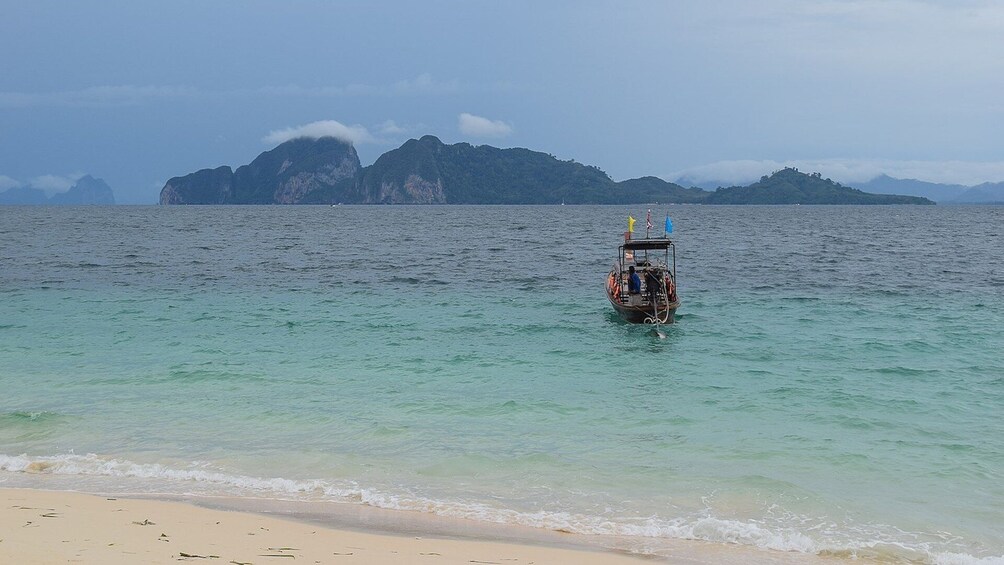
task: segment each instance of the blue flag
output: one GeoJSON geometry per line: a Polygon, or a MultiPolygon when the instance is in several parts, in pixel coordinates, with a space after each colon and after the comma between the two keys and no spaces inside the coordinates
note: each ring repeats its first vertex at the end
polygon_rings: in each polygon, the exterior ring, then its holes
{"type": "Polygon", "coordinates": [[[665,222],[665,234],[669,234],[673,232],[673,225],[671,220],[669,216],[667,215],[665,222]]]}

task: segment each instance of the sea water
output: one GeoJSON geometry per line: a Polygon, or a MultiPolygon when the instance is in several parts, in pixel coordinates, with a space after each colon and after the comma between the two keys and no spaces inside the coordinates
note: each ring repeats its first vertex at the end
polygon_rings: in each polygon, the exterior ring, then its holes
{"type": "Polygon", "coordinates": [[[616,537],[623,548],[659,555],[661,540],[696,539],[774,550],[881,560],[955,563],[1004,560],[1004,209],[1000,207],[654,207],[657,226],[668,212],[674,221],[681,306],[676,323],[657,332],[618,320],[604,297],[603,284],[630,215],[646,214],[640,207],[352,207],[0,207],[0,486],[295,500],[410,510],[477,521],[616,537]]]}

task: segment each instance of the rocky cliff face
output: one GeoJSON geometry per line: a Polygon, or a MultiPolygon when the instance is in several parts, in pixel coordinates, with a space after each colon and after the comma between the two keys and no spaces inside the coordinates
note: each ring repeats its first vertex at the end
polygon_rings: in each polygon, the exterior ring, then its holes
{"type": "Polygon", "coordinates": [[[331,137],[317,139],[301,138],[288,141],[258,156],[254,161],[233,171],[229,166],[203,170],[187,175],[170,179],[161,191],[160,204],[282,204],[331,203],[340,201],[345,193],[351,190],[361,166],[353,145],[331,137]]]}
{"type": "MultiPolygon", "coordinates": [[[[333,189],[349,181],[354,182],[356,175],[360,171],[358,156],[354,159],[344,158],[339,162],[322,164],[317,170],[312,172],[304,171],[285,178],[278,186],[273,194],[273,201],[279,204],[295,204],[308,201],[312,195],[322,197],[329,188],[333,189]]],[[[333,191],[328,201],[335,201],[333,191]]],[[[284,163],[292,163],[288,161],[284,163]]]]}
{"type": "Polygon", "coordinates": [[[421,204],[438,204],[446,202],[443,186],[443,182],[441,178],[433,181],[422,178],[417,175],[409,175],[405,181],[403,187],[406,197],[406,201],[421,204]]]}
{"type": "Polygon", "coordinates": [[[204,169],[182,177],[175,177],[169,180],[161,192],[160,199],[160,204],[216,204],[233,203],[232,190],[233,171],[228,165],[214,169],[204,169]]]}
{"type": "Polygon", "coordinates": [[[447,195],[444,191],[444,180],[439,171],[436,149],[443,144],[436,138],[429,135],[419,140],[410,140],[399,148],[385,153],[372,165],[364,169],[352,194],[352,200],[360,203],[375,204],[441,204],[448,203],[447,195]]]}
{"type": "Polygon", "coordinates": [[[364,203],[405,204],[442,204],[447,202],[443,193],[443,186],[442,179],[430,180],[425,179],[415,174],[411,174],[401,183],[392,181],[382,182],[375,198],[367,199],[364,203]]]}

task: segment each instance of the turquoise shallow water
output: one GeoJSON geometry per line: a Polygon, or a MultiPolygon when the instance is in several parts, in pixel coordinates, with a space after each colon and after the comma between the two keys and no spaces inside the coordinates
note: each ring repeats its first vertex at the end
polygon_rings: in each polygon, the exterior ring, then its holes
{"type": "Polygon", "coordinates": [[[924,562],[1001,561],[1004,554],[1004,246],[1004,208],[989,207],[668,207],[677,229],[681,310],[663,340],[615,318],[601,291],[627,216],[645,211],[614,207],[341,207],[63,208],[0,208],[0,486],[62,486],[94,491],[215,494],[364,504],[582,533],[618,534],[631,549],[659,554],[661,539],[698,539],[809,553],[924,562]]]}

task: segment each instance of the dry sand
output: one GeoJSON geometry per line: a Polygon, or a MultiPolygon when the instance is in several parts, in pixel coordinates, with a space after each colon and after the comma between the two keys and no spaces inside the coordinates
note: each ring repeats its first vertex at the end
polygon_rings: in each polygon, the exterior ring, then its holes
{"type": "Polygon", "coordinates": [[[110,564],[175,563],[179,561],[226,565],[319,563],[354,564],[476,564],[521,565],[533,564],[638,565],[642,558],[614,553],[479,541],[386,535],[333,529],[259,514],[210,509],[182,503],[156,500],[113,498],[75,493],[20,489],[0,489],[0,563],[21,564],[73,563],[110,564]]]}

